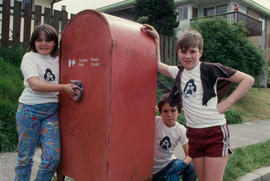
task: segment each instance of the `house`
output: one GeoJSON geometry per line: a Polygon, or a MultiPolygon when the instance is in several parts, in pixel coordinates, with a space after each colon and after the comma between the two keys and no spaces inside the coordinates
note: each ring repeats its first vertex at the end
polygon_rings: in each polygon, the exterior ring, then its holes
{"type": "Polygon", "coordinates": [[[44,7],[48,8],[53,9],[54,2],[55,3],[63,0],[29,0],[32,1],[33,5],[34,7],[34,5],[38,5],[42,7],[42,8],[46,8],[44,7]]]}
{"type": "MultiPolygon", "coordinates": [[[[53,4],[57,2],[61,1],[63,0],[16,0],[16,1],[22,2],[22,6],[23,8],[23,4],[26,3],[30,3],[32,5],[32,9],[34,9],[35,5],[41,6],[42,7],[42,11],[44,11],[44,8],[48,8],[53,9],[53,4]]],[[[14,2],[15,0],[11,0],[10,1],[11,8],[12,7],[14,7],[14,2]]],[[[3,3],[3,0],[0,0],[0,5],[4,4],[3,3]]],[[[0,10],[2,10],[1,8],[0,10]]]]}
{"type": "MultiPolygon", "coordinates": [[[[175,3],[178,14],[177,20],[179,21],[179,29],[178,34],[189,26],[191,21],[201,18],[210,17],[222,16],[226,18],[231,21],[243,22],[245,26],[249,31],[248,38],[252,41],[259,47],[265,50],[265,57],[270,66],[270,8],[269,9],[258,3],[261,0],[254,1],[256,0],[175,0],[175,3]]],[[[131,20],[135,21],[135,17],[133,11],[136,4],[136,0],[127,0],[107,6],[97,9],[99,11],[131,20]]],[[[268,2],[269,6],[270,7],[270,2],[268,2]]]]}

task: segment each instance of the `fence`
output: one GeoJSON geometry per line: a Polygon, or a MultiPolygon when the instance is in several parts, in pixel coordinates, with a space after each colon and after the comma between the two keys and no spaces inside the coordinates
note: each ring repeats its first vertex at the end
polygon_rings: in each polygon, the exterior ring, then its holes
{"type": "Polygon", "coordinates": [[[175,37],[171,37],[163,35],[160,35],[160,44],[161,60],[165,62],[164,63],[171,65],[177,65],[179,64],[179,60],[178,59],[176,46],[177,40],[175,37]]]}
{"type": "Polygon", "coordinates": [[[68,14],[65,10],[61,11],[55,10],[54,9],[52,17],[52,12],[50,8],[44,8],[44,13],[42,13],[42,7],[37,5],[34,7],[34,11],[32,11],[32,7],[30,3],[24,3],[24,9],[22,9],[22,3],[18,1],[14,1],[14,7],[10,7],[10,0],[3,0],[2,9],[2,21],[1,44],[1,48],[7,48],[11,46],[13,48],[17,48],[23,41],[23,48],[27,49],[30,39],[31,31],[38,25],[42,23],[51,24],[60,35],[68,21],[68,14]]]}

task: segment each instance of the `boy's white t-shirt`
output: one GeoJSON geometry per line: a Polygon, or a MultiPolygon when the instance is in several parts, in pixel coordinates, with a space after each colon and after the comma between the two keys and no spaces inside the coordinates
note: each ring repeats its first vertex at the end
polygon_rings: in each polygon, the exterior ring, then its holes
{"type": "Polygon", "coordinates": [[[20,97],[19,98],[19,102],[24,104],[31,105],[47,103],[51,103],[58,102],[58,98],[59,92],[41,92],[33,91],[30,87],[27,80],[32,77],[38,77],[41,81],[58,84],[59,82],[59,60],[58,56],[56,57],[52,57],[49,55],[44,55],[37,53],[30,51],[32,52],[27,52],[23,57],[21,65],[21,69],[24,79],[24,85],[25,87],[20,97]]]}
{"type": "Polygon", "coordinates": [[[188,140],[186,136],[186,128],[182,125],[177,122],[175,126],[171,127],[166,126],[160,116],[156,116],[155,119],[155,132],[154,151],[154,155],[153,174],[154,174],[158,172],[171,162],[171,160],[176,159],[176,158],[173,154],[178,144],[184,145],[188,143],[188,140]]]}
{"type": "MultiPolygon", "coordinates": [[[[186,123],[188,127],[197,128],[202,128],[221,125],[225,124],[226,122],[224,114],[220,114],[217,109],[217,105],[218,101],[217,96],[213,97],[207,102],[207,106],[202,104],[203,96],[203,90],[200,73],[200,62],[197,66],[190,70],[184,69],[181,75],[181,81],[182,101],[184,113],[186,119],[186,123]]],[[[171,76],[175,79],[179,71],[178,66],[169,66],[168,70],[171,76]]],[[[215,93],[217,93],[216,86],[216,82],[214,87],[215,93]]]]}

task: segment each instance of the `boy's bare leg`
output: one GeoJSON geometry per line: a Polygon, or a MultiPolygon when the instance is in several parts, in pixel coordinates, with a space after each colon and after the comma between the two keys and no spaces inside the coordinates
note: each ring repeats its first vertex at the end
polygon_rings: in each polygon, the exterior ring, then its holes
{"type": "Polygon", "coordinates": [[[205,157],[197,157],[199,158],[195,158],[191,159],[193,160],[193,163],[197,177],[198,177],[199,181],[206,181],[204,180],[205,174],[204,176],[205,172],[205,157]]]}
{"type": "Polygon", "coordinates": [[[227,156],[225,157],[203,157],[193,158],[193,162],[194,166],[197,176],[199,179],[199,181],[222,181],[222,180],[224,173],[224,172],[228,158],[227,156]]]}
{"type": "Polygon", "coordinates": [[[205,180],[210,181],[222,181],[227,161],[228,160],[228,156],[224,157],[205,157],[205,180]]]}

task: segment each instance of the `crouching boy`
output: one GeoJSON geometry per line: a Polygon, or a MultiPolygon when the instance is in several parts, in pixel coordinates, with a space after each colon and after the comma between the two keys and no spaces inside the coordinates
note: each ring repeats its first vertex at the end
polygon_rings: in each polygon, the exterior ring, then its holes
{"type": "Polygon", "coordinates": [[[196,181],[196,175],[193,166],[191,157],[189,157],[188,152],[188,140],[186,136],[186,130],[184,126],[176,122],[177,118],[181,111],[181,106],[172,106],[169,97],[169,93],[162,95],[159,101],[158,106],[159,111],[162,117],[156,115],[155,122],[155,132],[154,153],[153,176],[152,181],[179,181],[182,174],[182,181],[196,181]],[[174,153],[176,147],[180,143],[183,147],[185,155],[183,160],[175,158],[174,153]]]}

